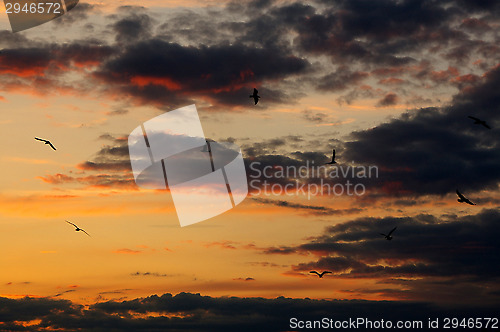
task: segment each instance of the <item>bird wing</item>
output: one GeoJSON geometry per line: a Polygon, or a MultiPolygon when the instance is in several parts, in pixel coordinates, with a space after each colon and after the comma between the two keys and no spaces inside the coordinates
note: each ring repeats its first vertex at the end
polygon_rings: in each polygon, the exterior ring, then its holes
{"type": "Polygon", "coordinates": [[[51,142],[48,141],[47,143],[48,143],[50,147],[54,150],[56,150],[56,149],[51,142]]]}
{"type": "Polygon", "coordinates": [[[90,234],[89,234],[84,230],[80,228],[81,232],[82,231],[90,237],[91,237],[90,234]]]}
{"type": "Polygon", "coordinates": [[[310,273],[313,273],[319,275],[317,276],[321,275],[316,271],[310,271],[310,273]]]}
{"type": "Polygon", "coordinates": [[[491,129],[491,128],[487,123],[483,122],[483,126],[487,128],[487,129],[491,129]]]}
{"type": "Polygon", "coordinates": [[[464,194],[461,194],[458,190],[457,188],[456,192],[459,197],[464,200],[468,200],[462,195],[464,194]]]}
{"type": "Polygon", "coordinates": [[[391,230],[388,235],[389,236],[396,230],[397,226],[391,230]]]}
{"type": "Polygon", "coordinates": [[[476,121],[480,121],[481,120],[477,118],[472,116],[469,116],[467,117],[476,121]]]}
{"type": "Polygon", "coordinates": [[[383,236],[387,236],[387,235],[383,233],[378,233],[383,236]]]}
{"type": "Polygon", "coordinates": [[[72,225],[76,228],[78,228],[78,226],[73,223],[66,220],[65,219],[66,222],[72,225]]]}
{"type": "Polygon", "coordinates": [[[333,272],[329,271],[324,271],[323,270],[322,275],[326,274],[330,274],[333,272]]]}
{"type": "Polygon", "coordinates": [[[469,200],[470,199],[465,198],[464,201],[468,204],[473,205],[477,205],[469,200]]]}
{"type": "Polygon", "coordinates": [[[48,142],[49,141],[39,138],[35,137],[35,141],[36,140],[44,142],[48,142]]]}

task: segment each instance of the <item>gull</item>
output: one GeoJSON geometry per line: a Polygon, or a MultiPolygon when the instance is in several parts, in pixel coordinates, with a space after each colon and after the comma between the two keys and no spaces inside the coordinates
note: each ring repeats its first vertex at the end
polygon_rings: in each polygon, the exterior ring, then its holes
{"type": "Polygon", "coordinates": [[[382,233],[379,233],[384,236],[386,240],[392,240],[393,237],[390,235],[396,230],[397,226],[393,228],[387,235],[382,233]]]}
{"type": "Polygon", "coordinates": [[[80,228],[76,225],[73,223],[66,220],[64,220],[68,223],[72,225],[76,228],[75,231],[81,231],[88,235],[90,238],[90,235],[84,230],[80,228]]]}
{"type": "Polygon", "coordinates": [[[468,199],[462,194],[460,193],[458,189],[457,188],[456,192],[459,197],[460,198],[456,200],[461,203],[466,203],[470,205],[476,205],[476,204],[472,202],[468,199]]]}
{"type": "Polygon", "coordinates": [[[333,272],[329,271],[324,271],[321,273],[319,273],[315,271],[310,271],[310,274],[314,274],[318,275],[319,278],[321,278],[326,274],[330,273],[330,274],[333,272]]]}
{"type": "Polygon", "coordinates": [[[474,124],[478,124],[483,126],[488,129],[492,129],[491,128],[486,122],[487,121],[482,120],[472,116],[469,116],[467,117],[475,121],[474,124]]]}
{"type": "Polygon", "coordinates": [[[325,165],[327,165],[336,164],[335,157],[335,149],[333,149],[332,158],[331,162],[325,163],[325,165]]]}
{"type": "Polygon", "coordinates": [[[35,140],[41,141],[45,143],[45,144],[50,146],[53,150],[57,150],[56,149],[50,141],[43,139],[35,137],[35,140]]]}
{"type": "Polygon", "coordinates": [[[249,98],[253,98],[255,103],[256,106],[259,100],[260,96],[258,96],[258,90],[255,88],[254,87],[253,94],[249,96],[249,98]]]}

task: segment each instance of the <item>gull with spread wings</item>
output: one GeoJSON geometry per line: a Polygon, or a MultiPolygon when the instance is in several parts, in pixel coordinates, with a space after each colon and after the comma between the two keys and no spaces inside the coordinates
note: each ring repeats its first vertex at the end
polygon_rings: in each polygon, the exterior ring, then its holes
{"type": "Polygon", "coordinates": [[[392,240],[393,237],[390,235],[396,230],[397,226],[393,228],[387,235],[382,233],[379,234],[384,236],[386,240],[392,240]]]}
{"type": "Polygon", "coordinates": [[[255,88],[254,87],[253,94],[249,96],[249,98],[253,98],[255,103],[256,106],[259,100],[260,96],[258,96],[258,90],[255,88]]]}
{"type": "Polygon", "coordinates": [[[483,126],[488,129],[492,129],[491,128],[486,122],[486,121],[480,119],[472,116],[469,116],[467,117],[475,121],[474,124],[482,125],[483,126]]]}
{"type": "Polygon", "coordinates": [[[326,274],[333,273],[330,271],[324,271],[321,273],[316,272],[318,271],[310,271],[310,274],[314,274],[318,275],[319,278],[321,278],[326,274]]]}
{"type": "Polygon", "coordinates": [[[68,223],[74,226],[75,227],[75,231],[81,231],[90,237],[90,234],[89,234],[84,230],[80,228],[76,225],[73,223],[69,221],[65,220],[68,223]]]}
{"type": "Polygon", "coordinates": [[[460,198],[456,200],[461,203],[466,203],[470,205],[476,205],[476,204],[472,202],[461,193],[460,193],[458,189],[457,188],[456,192],[459,197],[460,198]]]}
{"type": "Polygon", "coordinates": [[[48,140],[43,139],[35,137],[35,140],[41,141],[45,143],[45,144],[50,146],[53,150],[57,150],[56,149],[52,143],[48,140]]]}

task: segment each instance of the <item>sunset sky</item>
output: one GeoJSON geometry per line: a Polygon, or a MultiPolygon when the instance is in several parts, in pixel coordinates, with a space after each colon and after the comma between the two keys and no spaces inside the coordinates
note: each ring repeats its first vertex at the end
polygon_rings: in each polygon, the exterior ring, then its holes
{"type": "MultiPolygon", "coordinates": [[[[482,317],[500,306],[500,16],[500,3],[492,0],[364,0],[144,1],[112,0],[82,2],[62,17],[23,32],[12,33],[3,5],[0,20],[0,141],[0,331],[24,327],[67,330],[120,329],[154,330],[170,327],[174,331],[289,331],[288,319],[298,312],[309,318],[367,316],[388,319],[390,313],[421,319],[453,312],[465,317],[482,317]],[[234,143],[241,147],[249,179],[265,180],[256,170],[325,165],[335,148],[339,167],[377,167],[378,177],[324,179],[329,184],[359,183],[365,190],[363,195],[263,193],[262,187],[251,186],[246,200],[226,213],[194,225],[180,228],[170,191],[138,188],[131,173],[127,137],[136,127],[160,114],[195,103],[207,138],[234,143]],[[457,189],[478,205],[457,203],[457,189]],[[92,237],[76,231],[64,221],[69,220],[86,230],[92,237]],[[56,152],[33,137],[47,138],[58,148],[56,152]],[[475,124],[468,116],[484,119],[492,129],[475,124]],[[308,272],[312,270],[334,272],[320,279],[308,272]],[[256,87],[261,98],[257,105],[248,97],[256,87]],[[393,240],[387,242],[382,235],[397,226],[393,240]]],[[[278,186],[318,185],[320,178],[273,177],[267,181],[278,186]]]]}

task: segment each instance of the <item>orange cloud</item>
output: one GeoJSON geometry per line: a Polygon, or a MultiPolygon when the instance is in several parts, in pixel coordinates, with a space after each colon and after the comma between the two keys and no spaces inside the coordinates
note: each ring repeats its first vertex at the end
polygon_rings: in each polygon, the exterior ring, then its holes
{"type": "Polygon", "coordinates": [[[123,249],[118,249],[113,252],[113,253],[122,254],[132,254],[130,255],[141,254],[142,252],[143,251],[129,249],[127,248],[121,248],[123,249]]]}
{"type": "Polygon", "coordinates": [[[159,78],[157,77],[135,76],[130,81],[131,83],[140,87],[143,87],[149,85],[158,85],[163,86],[168,89],[171,90],[181,90],[182,86],[178,83],[171,79],[164,77],[159,78]]]}
{"type": "Polygon", "coordinates": [[[405,80],[393,77],[388,78],[384,79],[383,79],[378,82],[380,84],[392,85],[393,84],[400,84],[405,82],[405,80]]]}
{"type": "Polygon", "coordinates": [[[223,241],[221,242],[214,242],[208,243],[204,245],[207,248],[209,248],[214,246],[219,247],[223,249],[236,249],[236,247],[237,243],[232,241],[223,241]]]}

